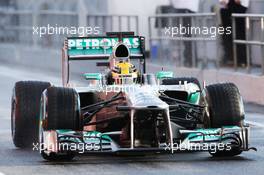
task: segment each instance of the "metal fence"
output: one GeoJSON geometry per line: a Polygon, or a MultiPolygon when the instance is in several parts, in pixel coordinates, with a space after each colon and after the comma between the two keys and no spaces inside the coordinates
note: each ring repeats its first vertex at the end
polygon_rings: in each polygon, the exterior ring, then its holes
{"type": "MultiPolygon", "coordinates": [[[[2,44],[19,44],[25,46],[32,45],[35,47],[39,47],[56,48],[61,47],[63,41],[66,36],[72,35],[72,33],[67,32],[54,35],[50,34],[46,34],[41,36],[35,33],[33,27],[45,27],[49,26],[59,30],[65,27],[70,29],[74,26],[77,30],[79,26],[80,27],[91,27],[91,29],[97,27],[100,35],[107,31],[114,31],[133,30],[138,34],[139,27],[138,26],[138,16],[128,15],[94,15],[83,14],[75,12],[69,11],[56,11],[52,10],[30,11],[8,11],[2,10],[0,13],[0,40],[2,44]]],[[[88,31],[92,34],[94,31],[88,31]]]]}
{"type": "Polygon", "coordinates": [[[238,64],[237,65],[238,60],[237,49],[238,45],[246,45],[246,67],[249,74],[251,72],[252,62],[252,56],[251,52],[254,46],[255,46],[259,47],[261,55],[260,57],[261,63],[260,62],[263,76],[264,74],[264,15],[262,14],[233,14],[232,16],[233,30],[233,43],[234,65],[234,69],[237,70],[238,64]],[[236,28],[236,20],[239,18],[243,20],[244,18],[245,22],[245,31],[246,35],[245,40],[238,38],[237,39],[236,28]],[[260,37],[256,37],[259,35],[260,33],[260,37]]]}
{"type": "MultiPolygon", "coordinates": [[[[218,26],[215,13],[190,13],[188,14],[165,14],[149,16],[148,21],[148,33],[149,45],[151,57],[151,61],[156,61],[175,66],[199,67],[203,68],[208,67],[214,67],[219,68],[219,63],[221,59],[220,47],[218,35],[213,38],[202,33],[181,34],[174,31],[181,24],[186,27],[196,27],[201,28],[205,27],[209,28],[218,26]]],[[[38,27],[50,25],[55,26],[75,27],[84,26],[99,27],[101,33],[109,31],[134,31],[139,35],[139,21],[138,16],[132,15],[92,15],[79,13],[70,11],[62,11],[48,10],[34,11],[0,10],[0,45],[19,45],[19,47],[32,48],[53,48],[56,50],[61,47],[64,39],[68,35],[44,35],[40,37],[37,35],[33,35],[33,30],[32,26],[38,26],[38,27]]],[[[264,75],[264,15],[250,14],[233,14],[233,39],[234,69],[237,70],[237,45],[246,45],[247,55],[247,69],[249,73],[253,64],[260,66],[264,75]],[[245,20],[246,40],[236,38],[236,18],[241,18],[245,20]],[[258,53],[258,61],[254,61],[256,56],[253,54],[258,53]]]]}
{"type": "Polygon", "coordinates": [[[102,33],[103,33],[111,31],[133,31],[137,34],[139,34],[139,25],[138,16],[134,15],[87,15],[87,26],[100,26],[101,30],[102,28],[102,33]]]}
{"type": "Polygon", "coordinates": [[[201,66],[202,67],[207,67],[209,62],[213,62],[218,68],[218,59],[214,58],[218,55],[218,44],[217,35],[213,37],[198,31],[201,29],[214,27],[218,26],[215,13],[186,13],[182,14],[162,14],[149,17],[148,21],[149,35],[149,43],[151,51],[151,58],[160,62],[167,63],[171,65],[193,67],[201,66]],[[194,32],[179,32],[181,27],[183,27],[190,30],[194,29],[194,32]],[[176,29],[178,32],[174,33],[176,29]]]}

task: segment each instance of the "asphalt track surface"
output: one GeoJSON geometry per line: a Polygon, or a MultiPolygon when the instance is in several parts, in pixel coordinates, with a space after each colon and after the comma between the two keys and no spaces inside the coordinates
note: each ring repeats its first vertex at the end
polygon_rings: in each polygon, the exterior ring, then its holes
{"type": "Polygon", "coordinates": [[[46,73],[36,70],[4,66],[0,66],[0,175],[14,175],[60,174],[66,175],[71,174],[88,174],[99,175],[103,174],[110,175],[121,175],[132,174],[141,175],[156,174],[160,175],[171,174],[205,174],[216,175],[220,174],[237,175],[247,174],[262,175],[264,171],[264,113],[263,108],[249,105],[246,105],[247,113],[247,121],[251,126],[251,146],[258,148],[257,152],[251,151],[245,152],[239,156],[232,158],[213,158],[206,152],[184,153],[179,153],[172,155],[160,155],[138,156],[131,157],[106,155],[96,156],[77,156],[74,161],[68,162],[60,162],[54,163],[43,160],[37,151],[27,150],[23,150],[15,148],[11,140],[10,123],[10,101],[12,89],[15,82],[21,80],[45,80],[53,82],[55,84],[60,85],[60,77],[51,73],[46,73]]]}

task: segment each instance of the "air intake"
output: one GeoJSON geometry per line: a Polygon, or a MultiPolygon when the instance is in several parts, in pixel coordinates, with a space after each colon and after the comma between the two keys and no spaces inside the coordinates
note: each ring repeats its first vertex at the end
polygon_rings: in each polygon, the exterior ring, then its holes
{"type": "Polygon", "coordinates": [[[130,56],[129,52],[129,48],[124,44],[123,43],[119,43],[114,50],[114,57],[118,58],[119,57],[129,57],[130,56]]]}

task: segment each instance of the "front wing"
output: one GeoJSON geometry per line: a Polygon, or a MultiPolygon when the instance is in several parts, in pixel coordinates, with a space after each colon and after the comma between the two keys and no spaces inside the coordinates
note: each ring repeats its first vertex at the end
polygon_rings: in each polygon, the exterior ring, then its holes
{"type": "Polygon", "coordinates": [[[249,127],[227,126],[229,127],[217,128],[204,129],[188,130],[179,130],[182,139],[173,139],[173,145],[170,143],[161,143],[156,147],[122,147],[110,137],[114,135],[118,135],[122,133],[118,131],[114,132],[102,133],[95,131],[82,131],[62,130],[58,130],[44,131],[43,138],[42,148],[47,154],[52,153],[56,153],[75,152],[76,154],[95,153],[110,153],[133,152],[141,152],[145,153],[149,152],[158,153],[172,153],[182,151],[210,151],[218,149],[226,149],[234,147],[238,147],[242,151],[247,151],[254,148],[249,148],[249,127]]]}

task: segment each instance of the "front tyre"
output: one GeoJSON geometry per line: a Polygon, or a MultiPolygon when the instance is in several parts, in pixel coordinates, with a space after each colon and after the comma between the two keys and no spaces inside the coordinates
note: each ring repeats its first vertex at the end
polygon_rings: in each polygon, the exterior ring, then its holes
{"type": "Polygon", "coordinates": [[[241,126],[243,123],[245,115],[243,103],[242,98],[237,87],[232,83],[226,83],[222,84],[216,84],[210,85],[206,87],[207,95],[207,101],[209,109],[210,122],[212,128],[220,128],[223,126],[241,126]]]}
{"type": "MultiPolygon", "coordinates": [[[[207,111],[208,111],[209,118],[210,122],[209,127],[214,128],[220,128],[224,126],[242,126],[244,121],[245,114],[244,109],[242,98],[237,87],[232,83],[226,83],[222,84],[215,84],[207,86],[205,90],[206,92],[206,99],[208,107],[207,111]]],[[[228,157],[235,156],[241,154],[240,146],[241,142],[238,137],[234,136],[225,139],[230,139],[233,146],[229,150],[223,149],[225,150],[217,150],[216,152],[208,151],[213,156],[218,157],[222,157],[226,156],[228,157]]]]}
{"type": "Polygon", "coordinates": [[[45,114],[43,119],[42,120],[43,124],[43,129],[46,130],[60,130],[65,129],[81,131],[83,130],[83,120],[80,109],[80,105],[79,96],[75,89],[70,88],[58,87],[50,87],[43,93],[45,102],[45,114]]]}
{"type": "MultiPolygon", "coordinates": [[[[44,132],[49,132],[53,130],[66,130],[83,131],[83,119],[80,113],[80,107],[79,96],[77,92],[71,88],[55,87],[50,87],[43,92],[41,102],[42,106],[41,111],[41,118],[39,135],[41,146],[45,146],[44,132]]],[[[73,159],[75,155],[69,150],[62,152],[56,153],[58,152],[52,152],[46,153],[48,152],[46,148],[42,147],[41,152],[42,157],[46,160],[53,161],[68,161],[73,159]]],[[[59,143],[54,143],[57,144],[59,143]]]]}

